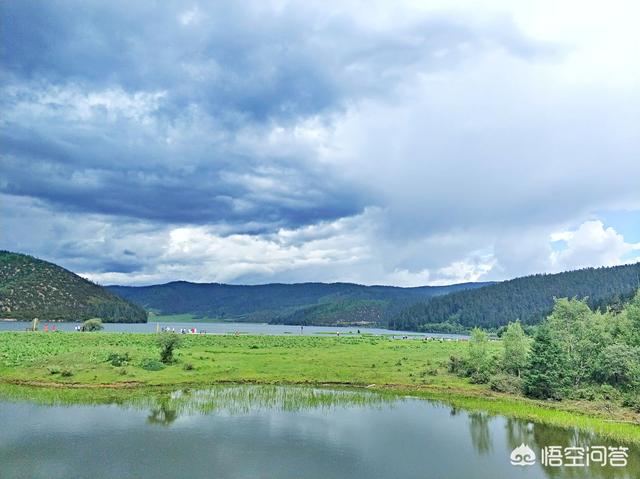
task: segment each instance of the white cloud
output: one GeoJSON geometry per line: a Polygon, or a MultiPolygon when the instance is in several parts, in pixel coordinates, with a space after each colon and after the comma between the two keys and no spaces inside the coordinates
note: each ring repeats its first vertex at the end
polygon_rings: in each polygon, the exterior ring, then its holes
{"type": "Polygon", "coordinates": [[[582,223],[576,231],[566,231],[554,236],[561,237],[567,245],[563,250],[551,252],[551,265],[554,270],[568,270],[582,268],[596,265],[601,266],[611,266],[640,260],[640,243],[629,243],[625,241],[624,237],[611,227],[607,227],[599,220],[593,220],[582,223]],[[632,257],[635,251],[639,252],[636,257],[632,257]]]}

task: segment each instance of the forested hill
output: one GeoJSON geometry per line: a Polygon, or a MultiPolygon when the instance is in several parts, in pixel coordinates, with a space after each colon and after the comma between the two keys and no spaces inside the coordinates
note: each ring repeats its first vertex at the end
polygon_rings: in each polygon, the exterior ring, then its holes
{"type": "Polygon", "coordinates": [[[458,330],[471,328],[477,326],[485,328],[497,328],[518,319],[527,324],[534,324],[542,320],[552,309],[555,297],[586,298],[589,306],[599,308],[619,304],[630,297],[640,284],[640,263],[613,267],[591,268],[555,274],[541,274],[519,278],[476,289],[454,293],[410,306],[390,320],[390,327],[396,329],[424,330],[445,329],[458,330]]]}
{"type": "Polygon", "coordinates": [[[389,319],[407,306],[434,296],[482,286],[488,283],[471,283],[437,287],[426,287],[405,288],[385,286],[368,286],[346,283],[309,283],[291,284],[233,285],[214,283],[194,283],[179,281],[165,284],[141,287],[107,286],[111,291],[141,306],[160,314],[191,314],[197,317],[216,319],[293,324],[335,325],[346,324],[357,324],[386,325],[389,319]]]}
{"type": "Polygon", "coordinates": [[[0,318],[27,320],[38,318],[42,320],[58,320],[79,321],[97,317],[106,322],[146,322],[147,314],[144,309],[121,298],[101,287],[57,265],[22,254],[0,251],[0,318]]]}

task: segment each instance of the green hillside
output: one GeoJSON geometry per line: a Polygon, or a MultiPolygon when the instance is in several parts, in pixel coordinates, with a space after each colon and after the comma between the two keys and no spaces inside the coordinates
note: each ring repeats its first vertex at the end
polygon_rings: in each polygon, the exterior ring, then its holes
{"type": "Polygon", "coordinates": [[[488,283],[471,283],[437,287],[426,287],[405,288],[386,286],[366,286],[348,283],[317,283],[246,285],[233,285],[213,283],[193,283],[180,281],[165,284],[140,287],[108,286],[110,291],[143,307],[163,315],[190,314],[199,317],[238,321],[320,325],[386,325],[389,319],[408,306],[435,296],[471,288],[480,287],[488,283]]]}
{"type": "Polygon", "coordinates": [[[412,305],[394,317],[390,322],[390,328],[431,331],[435,329],[469,329],[477,326],[485,328],[498,328],[518,319],[525,324],[537,324],[552,310],[555,298],[586,298],[590,308],[618,307],[625,300],[631,297],[640,284],[640,263],[628,265],[611,267],[591,268],[555,274],[541,274],[519,278],[491,285],[478,289],[458,292],[412,305]]]}
{"type": "Polygon", "coordinates": [[[97,316],[106,322],[146,322],[147,314],[145,310],[115,295],[103,288],[57,265],[22,254],[0,251],[0,318],[8,318],[20,320],[29,320],[36,318],[43,320],[57,320],[80,321],[97,316]]]}

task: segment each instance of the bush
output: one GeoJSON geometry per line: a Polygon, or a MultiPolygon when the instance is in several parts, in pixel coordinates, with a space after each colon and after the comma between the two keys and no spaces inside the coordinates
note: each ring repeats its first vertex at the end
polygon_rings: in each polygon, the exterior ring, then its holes
{"type": "Polygon", "coordinates": [[[174,361],[173,354],[174,350],[180,347],[182,341],[181,337],[174,333],[165,332],[159,334],[156,341],[160,349],[160,361],[165,364],[170,364],[174,361]]]}
{"type": "Polygon", "coordinates": [[[467,376],[468,364],[467,360],[459,356],[451,355],[449,359],[448,368],[448,372],[463,376],[467,376]]]}
{"type": "Polygon", "coordinates": [[[597,399],[597,394],[596,390],[592,387],[582,387],[576,389],[571,392],[571,398],[573,399],[593,401],[597,399]]]}
{"type": "Polygon", "coordinates": [[[83,324],[82,331],[92,332],[95,331],[99,331],[103,329],[103,324],[100,318],[93,318],[92,319],[86,320],[83,324]]]}
{"type": "Polygon", "coordinates": [[[498,374],[491,377],[489,381],[489,385],[491,390],[498,392],[508,393],[513,394],[519,394],[522,389],[522,382],[521,378],[512,375],[504,374],[498,374]]]}
{"type": "Polygon", "coordinates": [[[621,397],[621,393],[614,387],[608,384],[604,384],[599,386],[598,391],[599,397],[606,401],[610,401],[617,400],[621,397]]]}
{"type": "Polygon", "coordinates": [[[183,368],[185,371],[189,371],[194,370],[194,368],[193,364],[189,363],[185,363],[183,366],[183,368]]]}
{"type": "Polygon", "coordinates": [[[491,377],[490,371],[487,368],[477,369],[477,370],[473,371],[469,377],[472,384],[484,384],[488,383],[491,377]]]}
{"type": "Polygon", "coordinates": [[[618,400],[621,398],[621,392],[612,386],[607,384],[602,385],[592,384],[593,385],[588,385],[569,391],[567,396],[572,399],[576,399],[592,401],[599,400],[609,401],[618,400]]]}
{"type": "Polygon", "coordinates": [[[73,376],[73,372],[71,370],[65,369],[60,372],[60,376],[65,377],[69,377],[73,376]]]}
{"type": "Polygon", "coordinates": [[[127,364],[130,358],[129,357],[128,353],[123,354],[115,353],[110,353],[107,358],[105,362],[109,362],[112,366],[119,367],[127,364]]]}
{"type": "Polygon", "coordinates": [[[140,367],[148,371],[159,371],[165,368],[165,365],[161,362],[155,359],[149,358],[145,358],[147,359],[143,359],[140,363],[140,367]]]}
{"type": "Polygon", "coordinates": [[[640,395],[636,394],[628,394],[623,400],[623,406],[631,408],[634,412],[640,413],[640,395]]]}

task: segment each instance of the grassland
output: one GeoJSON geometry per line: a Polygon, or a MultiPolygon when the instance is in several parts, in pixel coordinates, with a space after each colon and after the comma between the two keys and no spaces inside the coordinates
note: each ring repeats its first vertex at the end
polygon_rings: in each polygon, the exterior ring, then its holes
{"type": "MultiPolygon", "coordinates": [[[[364,387],[396,394],[407,394],[446,402],[455,406],[563,426],[576,426],[618,439],[640,443],[640,415],[606,402],[542,402],[493,392],[485,385],[470,384],[467,380],[448,373],[447,362],[451,354],[464,354],[465,343],[415,340],[394,340],[386,337],[365,335],[344,337],[292,336],[238,336],[230,335],[184,336],[182,347],[176,351],[176,363],[155,371],[145,369],[145,363],[159,358],[154,334],[106,333],[40,333],[0,332],[0,383],[43,387],[49,390],[70,391],[90,390],[111,395],[116,391],[126,388],[126,394],[146,388],[168,388],[205,386],[220,383],[303,384],[364,387]],[[125,360],[115,366],[110,360],[114,355],[125,360]]],[[[497,341],[489,345],[498,354],[502,346],[497,341]]]]}

